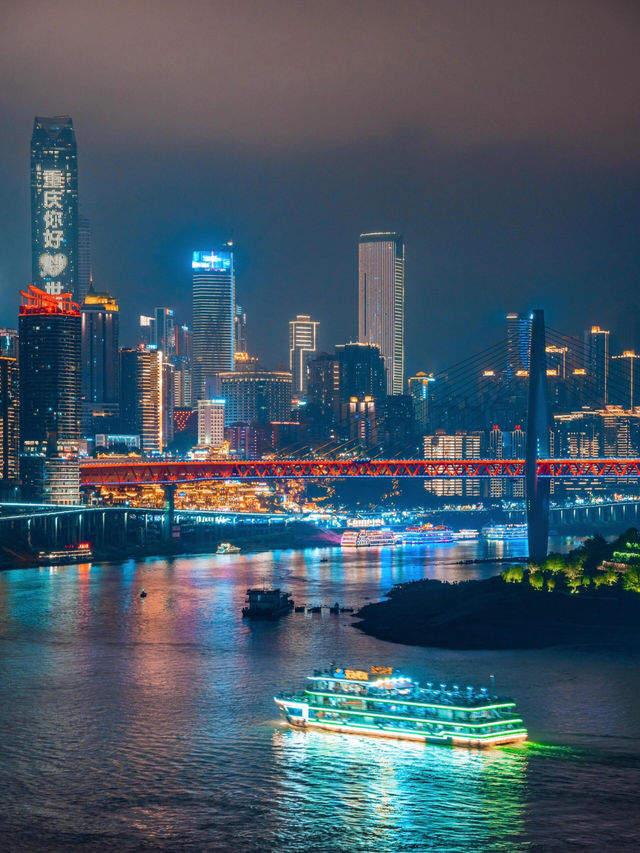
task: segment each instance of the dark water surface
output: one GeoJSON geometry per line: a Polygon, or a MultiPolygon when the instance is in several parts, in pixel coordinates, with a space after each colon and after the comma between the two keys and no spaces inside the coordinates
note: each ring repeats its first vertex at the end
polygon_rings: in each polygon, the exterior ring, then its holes
{"type": "Polygon", "coordinates": [[[450,566],[442,563],[483,553],[502,554],[524,548],[520,542],[381,551],[280,551],[247,556],[201,557],[5,572],[0,581],[0,850],[10,850],[466,851],[637,850],[640,815],[640,663],[638,656],[603,647],[508,652],[463,652],[407,647],[375,640],[351,628],[351,616],[293,614],[276,623],[248,624],[239,616],[247,586],[264,583],[290,589],[298,603],[359,605],[379,598],[393,583],[425,576],[457,579],[488,576],[497,566],[450,566]],[[297,683],[310,671],[333,661],[367,667],[371,663],[399,666],[422,680],[483,684],[495,672],[498,689],[515,696],[531,735],[527,745],[482,752],[286,729],[277,718],[272,694],[297,683]]]}

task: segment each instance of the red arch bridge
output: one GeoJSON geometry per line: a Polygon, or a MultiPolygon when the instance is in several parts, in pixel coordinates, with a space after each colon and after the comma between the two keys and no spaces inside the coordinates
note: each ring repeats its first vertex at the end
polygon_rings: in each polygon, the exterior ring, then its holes
{"type": "MultiPolygon", "coordinates": [[[[282,460],[257,461],[173,461],[83,462],[80,466],[81,485],[87,488],[100,486],[121,487],[140,485],[176,485],[221,480],[307,479],[326,479],[359,477],[420,478],[500,478],[525,477],[525,460],[476,460],[282,460]]],[[[537,478],[640,478],[640,459],[610,459],[541,459],[536,462],[537,478]]]]}

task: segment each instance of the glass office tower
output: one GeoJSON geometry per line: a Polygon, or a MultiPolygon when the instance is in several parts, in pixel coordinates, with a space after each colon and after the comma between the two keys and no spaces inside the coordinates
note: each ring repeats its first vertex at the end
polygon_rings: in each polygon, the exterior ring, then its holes
{"type": "Polygon", "coordinates": [[[222,251],[195,251],[192,258],[193,290],[193,385],[194,401],[204,397],[207,379],[225,371],[233,371],[235,364],[234,331],[235,307],[235,280],[233,254],[228,244],[222,251]]]}
{"type": "Polygon", "coordinates": [[[295,320],[289,322],[289,365],[293,380],[293,396],[305,396],[307,389],[308,370],[307,365],[309,360],[316,353],[317,329],[319,322],[311,320],[310,315],[297,315],[295,320]]]}
{"type": "Polygon", "coordinates": [[[403,394],[404,390],[404,244],[402,236],[391,232],[361,234],[359,240],[359,342],[378,346],[385,363],[387,394],[403,394]]]}
{"type": "Polygon", "coordinates": [[[71,293],[76,300],[79,292],[78,273],[78,194],[77,149],[72,120],[69,116],[35,117],[31,144],[31,205],[32,227],[32,284],[50,294],[71,293]]]}

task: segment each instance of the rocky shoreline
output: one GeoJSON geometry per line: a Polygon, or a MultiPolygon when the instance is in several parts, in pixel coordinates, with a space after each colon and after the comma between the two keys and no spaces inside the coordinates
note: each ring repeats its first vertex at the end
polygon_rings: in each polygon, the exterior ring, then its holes
{"type": "Polygon", "coordinates": [[[549,592],[536,590],[527,585],[506,583],[500,576],[484,580],[450,583],[434,580],[422,580],[393,587],[385,601],[366,605],[355,616],[361,620],[354,627],[375,638],[403,644],[454,649],[524,649],[564,645],[607,644],[640,646],[640,594],[621,590],[601,589],[585,594],[577,595],[562,591],[549,592]]]}

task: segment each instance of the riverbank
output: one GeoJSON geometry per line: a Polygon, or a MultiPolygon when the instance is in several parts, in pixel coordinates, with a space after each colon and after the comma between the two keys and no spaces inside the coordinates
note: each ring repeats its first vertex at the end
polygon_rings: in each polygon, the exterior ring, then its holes
{"type": "Polygon", "coordinates": [[[394,587],[385,601],[364,606],[356,615],[361,621],[354,626],[367,634],[383,640],[409,645],[455,649],[508,649],[541,648],[559,645],[608,644],[640,646],[640,595],[622,590],[600,589],[588,594],[576,595],[565,592],[539,591],[525,585],[506,583],[500,576],[484,580],[451,584],[435,580],[422,580],[394,587]]]}

